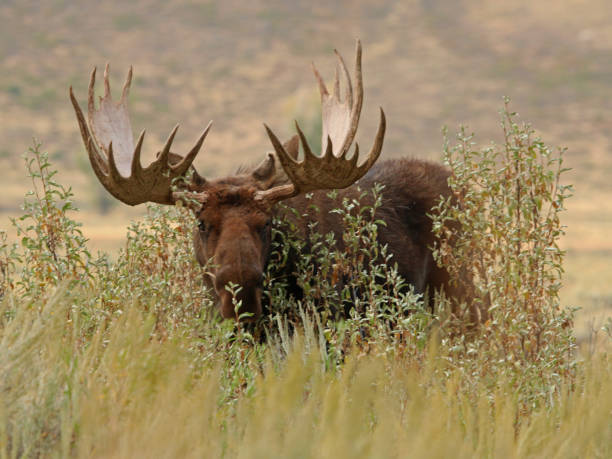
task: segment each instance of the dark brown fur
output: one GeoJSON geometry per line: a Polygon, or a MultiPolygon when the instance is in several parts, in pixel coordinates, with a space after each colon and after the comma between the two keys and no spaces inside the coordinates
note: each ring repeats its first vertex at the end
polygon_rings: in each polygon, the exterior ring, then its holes
{"type": "MultiPolygon", "coordinates": [[[[450,173],[448,169],[439,164],[421,160],[404,158],[384,161],[377,164],[357,184],[338,192],[338,197],[333,200],[328,197],[326,191],[314,192],[312,199],[308,201],[301,195],[287,203],[300,210],[305,209],[307,205],[314,204],[322,210],[318,223],[319,233],[324,234],[343,229],[339,214],[328,212],[339,205],[344,198],[358,198],[357,185],[362,191],[371,189],[375,183],[384,184],[382,205],[377,211],[377,218],[384,221],[387,225],[378,228],[379,244],[388,246],[389,252],[393,255],[392,262],[397,263],[400,275],[420,293],[443,287],[448,290],[448,274],[442,269],[438,268],[432,256],[430,248],[434,241],[431,219],[427,215],[441,196],[448,196],[450,192],[447,182],[450,173]]],[[[365,204],[369,204],[367,196],[365,204]]]]}
{"type": "MultiPolygon", "coordinates": [[[[328,211],[338,207],[344,197],[358,197],[357,187],[367,191],[376,183],[384,184],[383,202],[377,213],[378,218],[386,221],[386,226],[379,227],[379,242],[387,244],[402,277],[420,293],[442,289],[453,295],[452,290],[448,283],[448,274],[434,262],[430,248],[433,244],[432,221],[427,215],[441,196],[447,196],[451,193],[447,183],[450,171],[440,164],[414,159],[397,159],[379,162],[358,183],[339,191],[336,199],[329,198],[326,191],[316,191],[308,201],[303,195],[284,202],[305,215],[309,205],[315,204],[321,211],[316,217],[321,234],[342,231],[339,215],[328,211]]],[[[242,307],[239,313],[248,312],[255,318],[262,314],[261,283],[270,248],[270,222],[277,208],[252,199],[260,184],[254,175],[246,173],[234,177],[207,182],[204,189],[211,197],[197,214],[200,224],[194,233],[195,253],[201,265],[212,259],[209,281],[217,294],[220,313],[225,318],[238,317],[234,308],[235,300],[241,301],[242,307]],[[242,287],[236,299],[232,299],[226,288],[230,282],[242,287]]],[[[307,220],[300,223],[305,228],[307,220]]]]}

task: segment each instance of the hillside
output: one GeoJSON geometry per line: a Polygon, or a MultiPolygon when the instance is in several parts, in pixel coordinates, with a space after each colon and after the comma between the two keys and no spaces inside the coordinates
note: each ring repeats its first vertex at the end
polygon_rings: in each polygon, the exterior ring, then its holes
{"type": "Polygon", "coordinates": [[[512,97],[512,107],[536,127],[548,143],[568,147],[567,164],[574,169],[566,179],[576,184],[576,196],[568,203],[566,247],[569,251],[567,301],[590,305],[609,313],[612,303],[608,258],[612,252],[612,213],[610,172],[612,168],[612,4],[606,0],[516,1],[509,5],[483,0],[443,0],[304,2],[297,1],[199,2],[194,0],[111,2],[48,0],[4,0],[0,5],[0,160],[7,184],[0,203],[4,229],[9,226],[6,216],[17,214],[27,183],[20,156],[37,137],[61,169],[59,180],[73,187],[86,224],[85,232],[99,247],[116,249],[121,243],[126,221],[142,211],[115,205],[105,219],[97,213],[110,202],[89,169],[67,94],[70,84],[84,103],[90,68],[112,62],[112,83],[118,91],[130,63],[136,74],[130,101],[135,130],[147,129],[146,149],[150,160],[176,122],[182,123],[175,150],[186,150],[210,118],[215,125],[197,162],[198,170],[209,175],[229,173],[239,165],[257,161],[270,147],[261,123],[266,122],[283,136],[290,136],[294,117],[314,129],[318,110],[316,89],[309,67],[313,59],[325,76],[333,70],[332,50],[335,46],[350,60],[356,36],[363,40],[366,98],[359,137],[364,146],[372,141],[379,105],[385,108],[389,123],[383,156],[441,157],[441,127],[468,124],[482,144],[500,137],[497,114],[503,95],[512,97]]]}

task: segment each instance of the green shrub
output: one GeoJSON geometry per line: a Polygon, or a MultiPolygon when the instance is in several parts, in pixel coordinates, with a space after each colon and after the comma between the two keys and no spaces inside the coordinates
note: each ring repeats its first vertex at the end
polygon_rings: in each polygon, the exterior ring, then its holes
{"type": "Polygon", "coordinates": [[[14,221],[20,235],[19,243],[11,246],[0,232],[0,457],[59,456],[225,456],[396,456],[404,454],[473,457],[584,455],[607,457],[610,452],[610,361],[607,352],[579,361],[574,347],[571,311],[561,310],[558,299],[563,255],[557,244],[563,229],[558,216],[571,189],[561,184],[561,159],[506,109],[503,114],[505,145],[474,151],[472,137],[460,130],[457,146],[445,148],[445,159],[454,172],[450,184],[456,194],[432,212],[439,243],[434,247],[436,258],[472,291],[473,304],[453,304],[442,296],[435,311],[428,311],[420,297],[404,285],[385,247],[377,243],[382,186],[337,207],[345,227],[341,247],[331,234],[320,234],[315,223],[300,235],[291,208],[273,222],[273,249],[265,283],[270,314],[255,329],[218,319],[191,249],[193,215],[184,208],[149,206],[146,217],[129,228],[125,247],[116,258],[90,256],[78,224],[69,218],[71,192],[53,181],[54,171],[36,145],[26,164],[36,190],[27,197],[23,217],[14,221]],[[295,298],[285,274],[290,267],[305,295],[295,298]],[[471,305],[480,311],[480,323],[474,327],[471,305]],[[292,251],[304,254],[291,267],[292,251]]]}
{"type": "Polygon", "coordinates": [[[451,304],[444,340],[449,365],[463,368],[469,383],[484,384],[491,389],[497,387],[500,381],[511,386],[524,410],[547,401],[573,380],[574,360],[573,311],[560,308],[559,300],[564,252],[558,247],[559,239],[564,233],[560,220],[565,201],[571,194],[571,186],[562,184],[563,150],[556,152],[545,144],[528,124],[520,123],[515,113],[510,113],[507,99],[502,114],[503,146],[492,145],[479,151],[474,148],[473,135],[468,135],[464,128],[457,133],[457,144],[451,147],[446,141],[444,159],[453,171],[449,182],[453,195],[439,204],[432,213],[435,234],[439,237],[434,253],[437,263],[450,271],[456,281],[472,294],[471,304],[451,304]],[[479,326],[473,331],[474,311],[479,326]]]}
{"type": "Polygon", "coordinates": [[[160,333],[165,334],[176,328],[179,323],[192,325],[197,318],[210,316],[210,299],[203,282],[203,273],[193,254],[192,245],[192,236],[193,218],[190,212],[184,208],[149,205],[143,221],[132,223],[128,229],[125,248],[120,251],[117,261],[105,264],[103,273],[99,276],[104,285],[103,292],[109,292],[101,298],[101,308],[111,311],[120,310],[125,300],[140,302],[143,310],[154,314],[160,333]]]}
{"type": "MultiPolygon", "coordinates": [[[[369,192],[362,192],[358,199],[345,198],[334,212],[340,216],[343,223],[342,244],[338,244],[333,233],[323,235],[319,233],[316,221],[309,223],[307,234],[301,234],[296,223],[302,217],[293,209],[284,207],[275,221],[271,259],[267,272],[265,286],[270,304],[269,331],[276,324],[281,332],[279,338],[288,337],[288,330],[298,328],[306,334],[307,342],[317,343],[328,352],[322,357],[329,366],[334,367],[342,361],[345,353],[356,347],[366,352],[387,353],[403,352],[415,356],[420,355],[428,338],[427,332],[434,318],[427,309],[421,296],[409,288],[398,273],[397,266],[387,248],[377,241],[378,228],[385,223],[377,219],[377,209],[382,205],[383,185],[378,185],[369,192]],[[286,276],[289,264],[292,260],[297,262],[289,268],[303,294],[301,300],[291,296],[286,276]]],[[[315,214],[322,211],[313,205],[308,211],[315,214]]]]}
{"type": "Polygon", "coordinates": [[[17,250],[17,244],[9,244],[6,230],[0,230],[0,300],[2,300],[7,292],[11,291],[14,287],[13,280],[13,276],[18,256],[16,252],[17,250]]]}
{"type": "Polygon", "coordinates": [[[67,189],[55,181],[56,170],[51,167],[47,153],[40,150],[40,143],[35,143],[24,156],[27,172],[32,182],[33,189],[27,193],[23,206],[23,215],[17,219],[11,219],[20,240],[20,250],[13,248],[8,255],[4,244],[5,261],[3,265],[7,268],[18,263],[20,267],[20,280],[9,284],[18,288],[19,294],[35,299],[48,292],[66,278],[78,284],[86,283],[90,275],[91,256],[86,247],[86,240],[80,229],[81,224],[70,218],[69,213],[76,210],[71,200],[73,196],[71,189],[67,189]]]}

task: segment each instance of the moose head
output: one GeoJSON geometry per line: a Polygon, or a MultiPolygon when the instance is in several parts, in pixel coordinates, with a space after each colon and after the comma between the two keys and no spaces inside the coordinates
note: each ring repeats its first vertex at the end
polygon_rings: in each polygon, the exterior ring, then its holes
{"type": "Polygon", "coordinates": [[[348,154],[356,134],[363,100],[363,87],[361,67],[361,45],[358,40],[356,48],[354,86],[344,60],[336,53],[345,84],[344,96],[340,95],[340,81],[338,66],[331,95],[314,65],[313,70],[320,90],[322,109],[322,153],[315,156],[297,122],[297,135],[283,144],[268,126],[264,125],[276,153],[267,155],[260,165],[248,172],[217,179],[205,179],[191,166],[212,126],[210,122],[191,150],[183,156],[170,152],[179,125],[173,129],[157,158],[148,167],[142,167],[140,158],[144,137],[144,129],[134,144],[127,102],[132,76],[130,67],[118,104],[111,99],[107,64],[104,75],[104,96],[100,98],[99,107],[95,108],[94,95],[96,68],[91,73],[88,95],[88,116],[86,120],[71,88],[70,96],[93,170],[107,191],[120,201],[133,206],[146,202],[172,205],[181,201],[192,207],[198,222],[194,232],[194,246],[197,259],[202,265],[209,264],[206,280],[217,296],[219,311],[224,318],[236,318],[245,312],[255,319],[262,313],[262,281],[271,241],[271,222],[277,203],[311,191],[347,188],[361,178],[375,163],[381,152],[386,126],[384,112],[380,108],[380,119],[374,143],[365,161],[359,166],[359,149],[356,143],[352,156],[348,154]],[[231,283],[240,287],[234,299],[228,287],[231,283]],[[303,160],[298,160],[299,142],[304,152],[303,160]],[[240,310],[236,311],[235,304],[241,304],[240,310]]]}

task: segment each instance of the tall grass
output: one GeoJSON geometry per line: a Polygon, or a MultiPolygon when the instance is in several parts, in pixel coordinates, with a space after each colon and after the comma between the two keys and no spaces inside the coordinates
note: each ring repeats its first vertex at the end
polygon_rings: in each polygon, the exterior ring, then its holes
{"type": "Polygon", "coordinates": [[[437,230],[465,225],[452,241],[443,237],[437,249],[478,294],[475,303],[485,318],[478,327],[465,326],[471,304],[451,305],[442,297],[435,311],[427,310],[421,297],[404,286],[385,247],[376,243],[381,187],[359,200],[340,202],[337,211],[344,221],[343,250],[339,250],[332,235],[321,235],[313,224],[304,239],[288,219],[275,221],[275,245],[266,279],[270,315],[254,329],[218,320],[203,282],[203,273],[191,253],[192,216],[184,209],[151,206],[144,220],[130,226],[125,247],[116,259],[90,255],[72,214],[71,195],[53,180],[54,171],[37,145],[25,160],[37,192],[27,198],[19,224],[21,239],[15,246],[0,237],[0,457],[610,457],[612,453],[612,365],[607,351],[582,355],[574,348],[570,315],[559,308],[556,285],[560,280],[562,254],[554,247],[560,225],[554,205],[551,220],[534,220],[533,202],[558,202],[558,195],[538,183],[555,184],[562,170],[540,160],[551,151],[540,141],[516,143],[529,128],[518,124],[506,112],[506,146],[511,155],[482,161],[462,132],[458,148],[447,148],[447,160],[455,172],[451,186],[487,211],[474,214],[471,202],[452,200],[439,204],[437,230]],[[497,188],[502,195],[514,196],[518,183],[530,199],[518,199],[508,213],[462,177],[475,166],[489,182],[489,196],[495,196],[496,170],[514,174],[497,188]],[[289,279],[283,277],[291,250],[301,250],[307,243],[311,250],[293,267],[305,296],[291,297],[289,279]],[[465,257],[479,255],[490,258],[489,270],[503,269],[490,278],[466,275],[465,257]],[[474,240],[493,237],[498,219],[508,218],[515,236],[495,240],[494,247],[474,240]],[[513,168],[520,164],[541,164],[542,169],[513,168]],[[513,209],[525,209],[518,223],[513,209]],[[530,341],[541,330],[539,343],[530,341]]]}
{"type": "Polygon", "coordinates": [[[225,353],[210,357],[205,364],[194,364],[195,336],[176,337],[163,341],[153,339],[156,319],[135,304],[126,305],[123,315],[98,325],[84,342],[84,325],[73,305],[89,297],[87,291],[69,293],[62,284],[51,297],[37,308],[21,308],[11,321],[3,325],[1,345],[0,437],[2,457],[34,456],[121,457],[583,457],[609,457],[611,452],[612,368],[608,354],[596,354],[581,364],[575,385],[562,391],[550,406],[533,409],[525,426],[516,431],[517,399],[510,381],[501,381],[493,395],[481,386],[468,393],[460,389],[461,371],[451,370],[445,379],[436,376],[441,363],[436,345],[430,346],[423,366],[401,358],[387,358],[355,351],[348,353],[341,371],[328,372],[322,364],[317,347],[308,349],[298,333],[282,366],[275,369],[272,347],[263,353],[262,366],[254,381],[255,390],[227,403],[225,353]]]}

